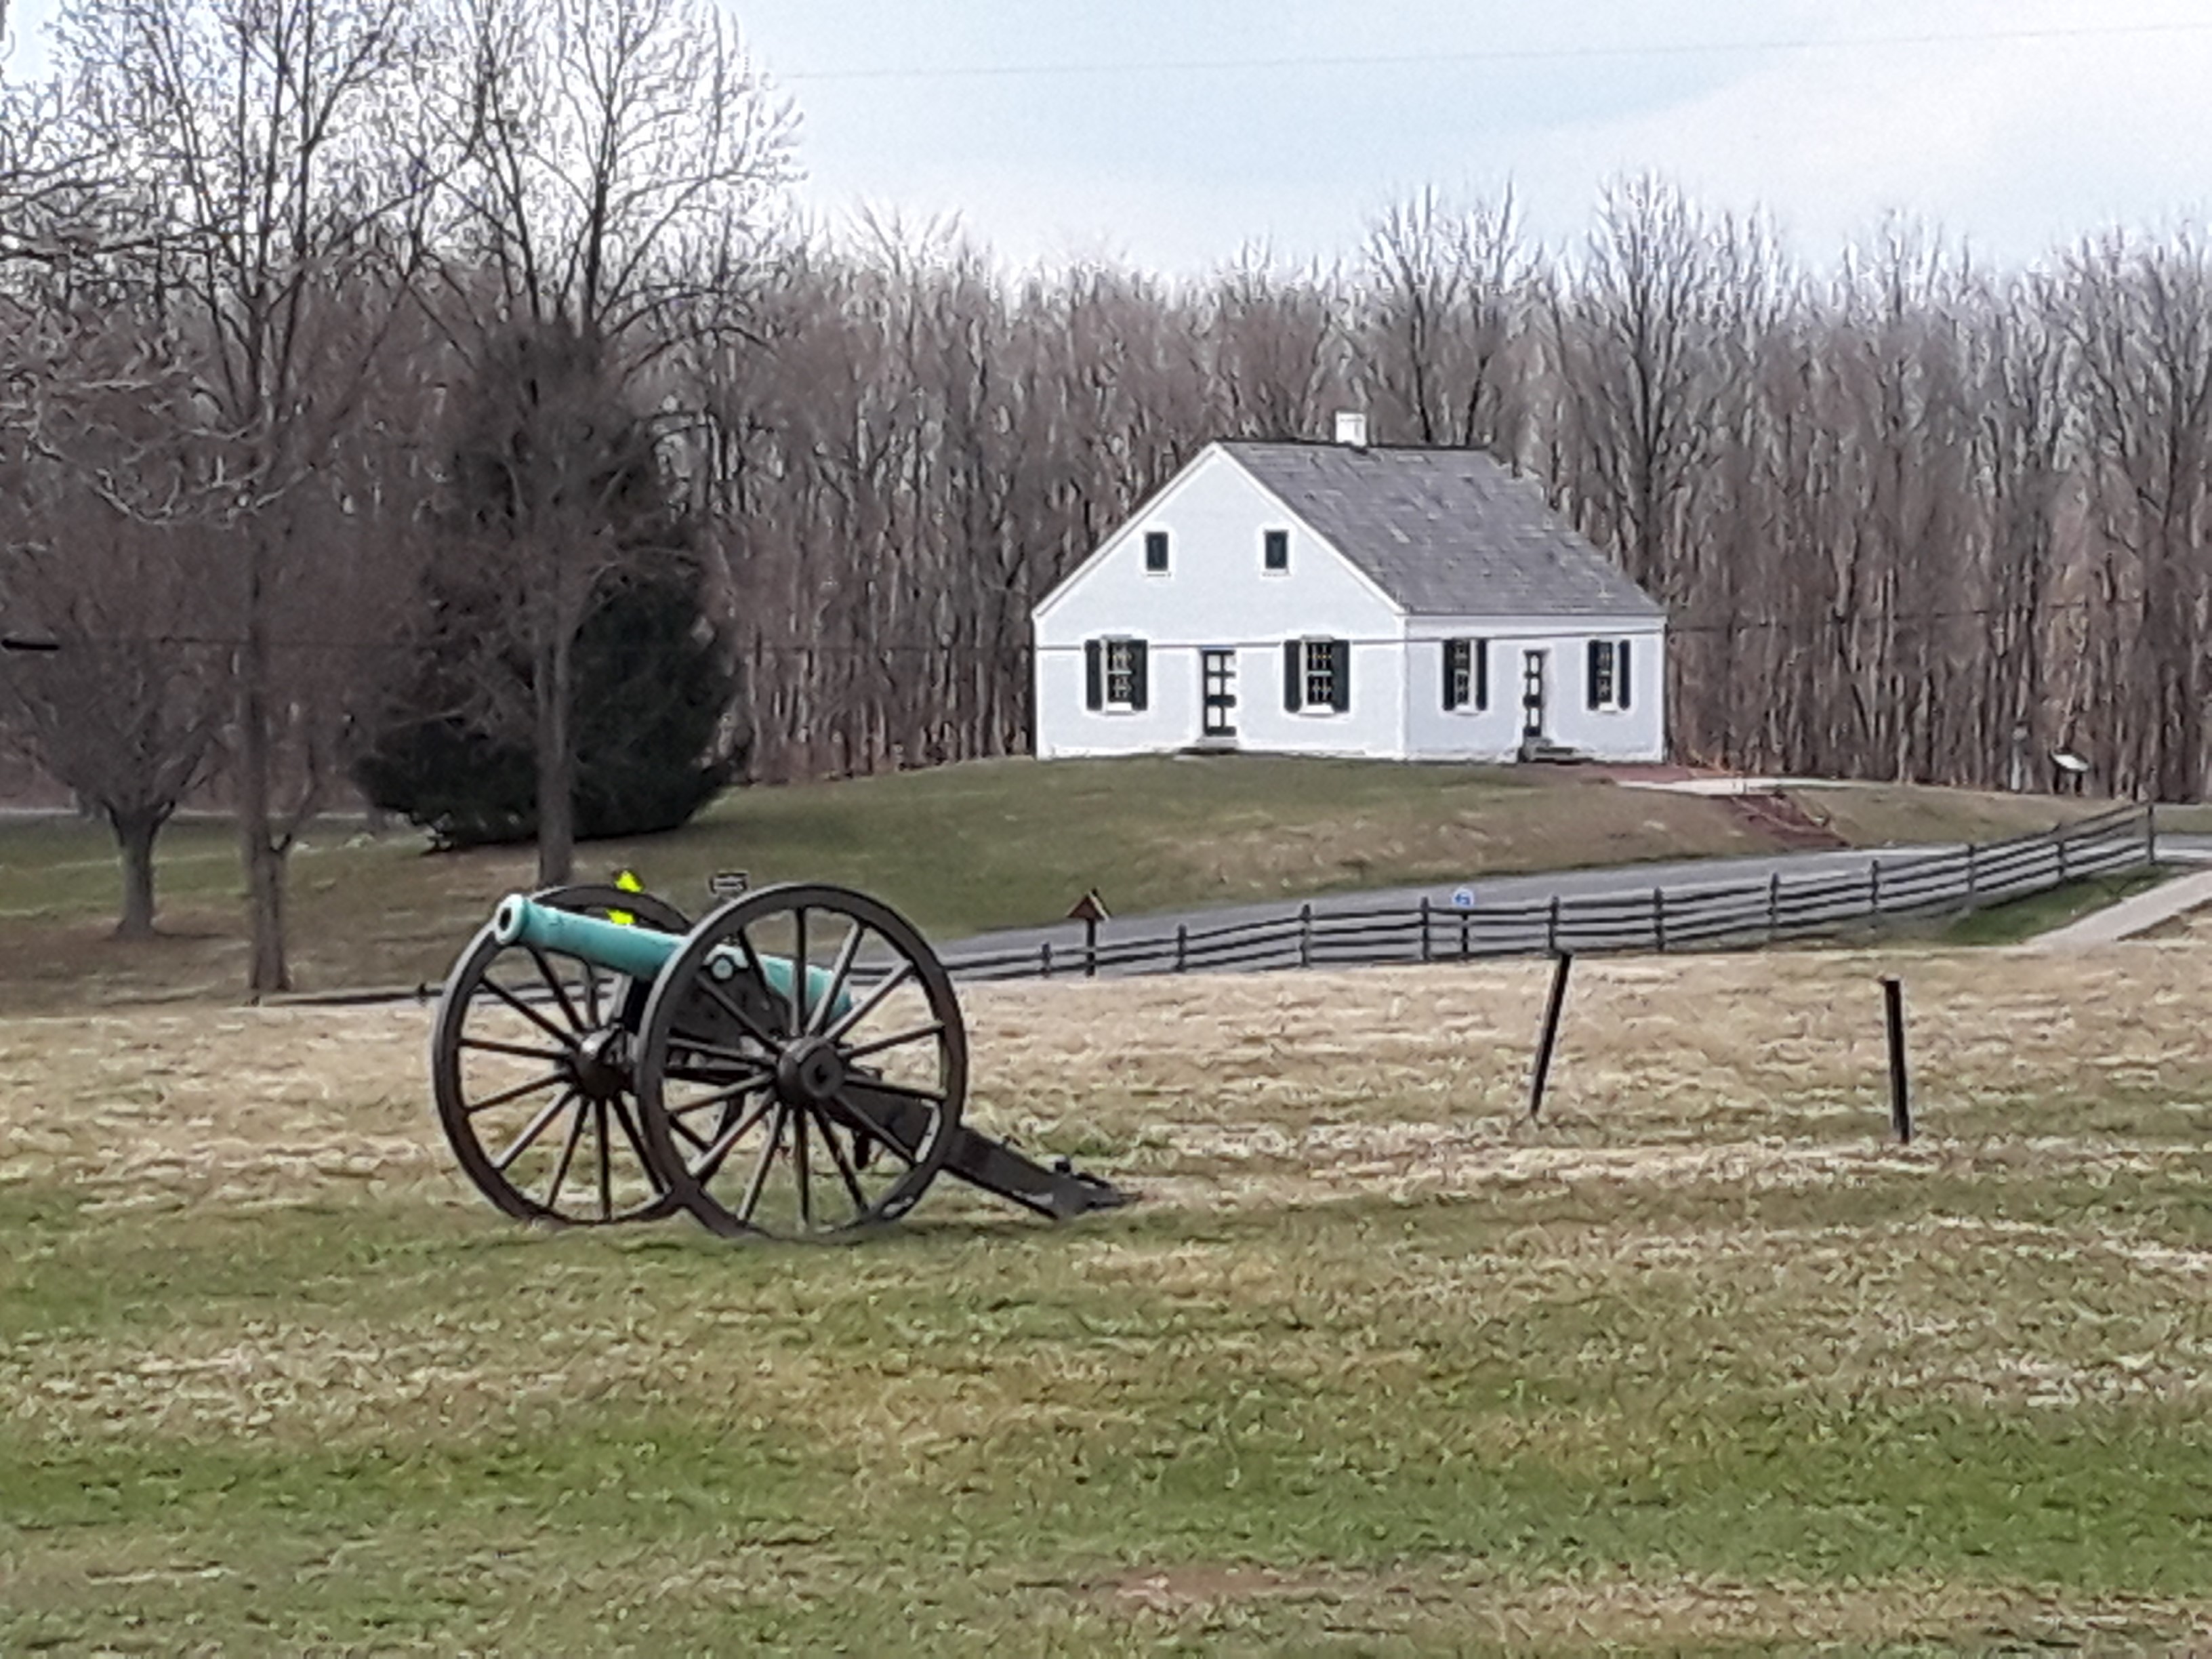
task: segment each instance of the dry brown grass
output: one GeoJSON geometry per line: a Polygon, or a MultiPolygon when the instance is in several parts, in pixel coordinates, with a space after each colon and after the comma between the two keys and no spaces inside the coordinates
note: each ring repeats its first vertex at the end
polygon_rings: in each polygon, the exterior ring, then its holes
{"type": "MultiPolygon", "coordinates": [[[[2204,1127],[2212,1113],[2187,1093],[2212,1082],[2212,981],[2206,945],[2187,940],[2133,943],[2059,958],[2026,951],[1774,953],[1578,962],[1541,1124],[1525,1121],[1528,1061],[1550,969],[1537,963],[996,986],[964,994],[975,1052],[972,1117],[1030,1139],[1108,1148],[1139,1183],[1198,1182],[1232,1200],[1254,1180],[1268,1202],[1553,1177],[1829,1179],[1863,1165],[1982,1156],[2065,1158],[2070,1144],[2115,1158],[2204,1127]],[[1922,1144],[1908,1155],[1888,1150],[1880,979],[1892,973],[1905,979],[1922,1144]]],[[[0,1020],[0,1180],[65,1176],[141,1203],[159,1194],[228,1201],[299,1201],[330,1182],[418,1188],[459,1201],[424,1097],[428,1009],[401,1006],[104,1012],[0,1020]]]]}
{"type": "Polygon", "coordinates": [[[1607,1574],[1569,1585],[1515,1583],[1475,1571],[1366,1574],[1336,1572],[1285,1573],[1246,1568],[1194,1566],[1120,1575],[1099,1588],[1115,1604],[1151,1613],[1172,1627],[1237,1607],[1270,1603],[1302,1605],[1338,1633],[1385,1640],[1441,1637],[1504,1652],[1640,1649],[1660,1638],[1675,1651],[1702,1646],[1820,1641],[1854,1647],[1910,1643],[1958,1650],[2047,1648],[2093,1654],[2140,1652],[2146,1639],[2169,1651],[2212,1640],[2212,1612],[2157,1601],[2115,1600],[2087,1614],[2054,1598],[1920,1580],[1849,1588],[1808,1583],[1746,1583],[1716,1577],[1657,1585],[1607,1574]]]}

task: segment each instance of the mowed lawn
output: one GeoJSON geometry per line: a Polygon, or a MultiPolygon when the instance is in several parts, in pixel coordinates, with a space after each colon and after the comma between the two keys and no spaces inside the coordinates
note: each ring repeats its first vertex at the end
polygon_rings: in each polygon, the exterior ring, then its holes
{"type": "MultiPolygon", "coordinates": [[[[755,880],[823,879],[857,886],[901,908],[935,938],[1060,919],[1092,886],[1121,915],[1514,871],[1769,850],[1770,842],[1718,800],[1626,788],[1577,771],[1231,757],[1094,762],[992,761],[852,781],[732,791],[683,830],[640,840],[586,844],[577,856],[579,878],[602,879],[627,866],[694,914],[707,905],[708,874],[744,869],[755,880]]],[[[236,998],[245,980],[246,930],[235,843],[227,824],[201,820],[173,824],[158,844],[161,939],[126,946],[111,939],[119,884],[111,842],[92,824],[0,820],[0,1012],[183,997],[236,998]]],[[[368,836],[355,821],[312,824],[290,863],[291,951],[297,982],[307,990],[434,982],[501,895],[532,885],[533,856],[520,848],[431,856],[412,832],[368,836]]],[[[1802,791],[1809,807],[1855,843],[1997,836],[2042,827],[2098,804],[1888,786],[1802,791]]]]}
{"type": "Polygon", "coordinates": [[[1545,973],[1528,966],[1008,987],[972,993],[977,1119],[1127,1182],[1142,1202],[1055,1231],[938,1187],[908,1224],[848,1249],[733,1249],[679,1221],[635,1231],[541,1236],[503,1222],[452,1173],[425,1105],[419,1010],[143,1010],[0,1020],[0,1652],[1427,1653],[1502,1650],[2160,1650],[2212,1644],[2211,945],[2187,938],[2061,959],[2019,951],[1776,954],[1578,964],[1546,1121],[1527,1124],[1521,1094],[1545,973]],[[1887,1144],[1877,979],[1905,978],[1923,1135],[1907,1150],[1887,1144]]]}

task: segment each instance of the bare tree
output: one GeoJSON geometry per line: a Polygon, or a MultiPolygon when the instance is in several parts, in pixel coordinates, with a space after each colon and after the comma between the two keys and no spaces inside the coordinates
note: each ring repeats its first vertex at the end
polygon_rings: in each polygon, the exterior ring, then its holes
{"type": "Polygon", "coordinates": [[[1316,268],[1294,276],[1273,271],[1259,250],[1249,250],[1219,276],[1203,301],[1202,337],[1210,348],[1206,368],[1217,397],[1225,403],[1221,434],[1264,438],[1295,438],[1320,431],[1330,390],[1345,380],[1346,365],[1339,283],[1334,274],[1316,268]]]}
{"type": "Polygon", "coordinates": [[[2067,261],[2068,327],[2075,352],[2084,422],[2093,460],[2096,531],[2122,564],[2105,569],[2103,598],[2113,611],[2131,599],[2136,616],[2123,666],[2115,663],[2096,740],[2112,759],[2119,781],[2137,781],[2165,800],[2194,800],[2203,791],[2206,765],[2206,677],[2203,660],[2211,586],[2205,572],[2209,483],[2212,484],[2212,254],[2196,234],[2145,246],[2116,236],[2082,246],[2067,261]]]}
{"type": "Polygon", "coordinates": [[[438,158],[395,128],[396,113],[419,108],[427,49],[406,0],[76,0],[64,11],[58,41],[85,133],[101,141],[116,166],[143,179],[160,240],[131,270],[201,366],[192,405],[211,459],[191,503],[125,502],[131,511],[190,511],[221,532],[234,555],[227,587],[233,617],[234,779],[252,926],[249,988],[258,994],[289,986],[283,919],[285,860],[301,826],[323,804],[332,772],[308,710],[348,641],[283,632],[289,623],[323,631],[357,614],[321,581],[334,565],[324,532],[349,516],[327,487],[404,291],[403,264],[415,240],[407,218],[434,183],[438,158]],[[287,744],[315,763],[284,768],[287,744]]]}
{"type": "Polygon", "coordinates": [[[1358,302],[1360,368],[1386,431],[1421,444],[1481,447],[1510,453],[1516,443],[1513,353],[1530,300],[1531,258],[1521,234],[1514,196],[1458,208],[1426,190],[1388,209],[1370,226],[1358,302]]]}
{"type": "MultiPolygon", "coordinates": [[[[154,932],[155,837],[185,796],[212,771],[228,700],[226,666],[211,635],[210,574],[218,562],[203,526],[188,521],[154,524],[116,508],[26,439],[39,428],[23,424],[21,410],[0,428],[0,623],[40,647],[0,655],[0,705],[41,768],[106,821],[117,841],[124,872],[119,937],[143,938],[154,932]]],[[[176,438],[178,377],[150,374],[128,317],[88,321],[75,335],[77,349],[64,372],[105,405],[88,423],[99,441],[142,470],[162,457],[171,472],[191,468],[187,441],[176,438]]],[[[91,459],[82,445],[70,446],[80,461],[91,459]]]]}

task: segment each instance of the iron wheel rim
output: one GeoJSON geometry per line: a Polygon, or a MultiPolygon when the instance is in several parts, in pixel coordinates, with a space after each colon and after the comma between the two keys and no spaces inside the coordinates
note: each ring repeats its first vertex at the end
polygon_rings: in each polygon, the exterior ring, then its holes
{"type": "Polygon", "coordinates": [[[919,933],[886,904],[848,889],[823,884],[789,884],[744,895],[705,917],[659,977],[647,1006],[635,1063],[646,1147],[672,1199],[713,1231],[732,1238],[821,1241],[856,1237],[906,1214],[941,1169],[959,1131],[969,1066],[965,1030],[951,979],[919,933]],[[772,984],[773,963],[803,957],[814,973],[772,984]]]}
{"type": "MultiPolygon", "coordinates": [[[[464,1174],[502,1213],[547,1227],[602,1226],[665,1218],[677,1207],[647,1150],[634,1083],[635,1023],[645,1000],[644,987],[594,964],[525,946],[501,946],[489,924],[477,933],[449,975],[438,1005],[430,1039],[434,1096],[441,1127],[464,1174]],[[584,1052],[593,1044],[587,1088],[584,1052]],[[502,961],[514,972],[495,976],[502,961]]],[[[681,935],[690,925],[680,911],[653,896],[597,884],[547,889],[532,896],[535,902],[573,913],[626,913],[653,930],[681,935]]]]}

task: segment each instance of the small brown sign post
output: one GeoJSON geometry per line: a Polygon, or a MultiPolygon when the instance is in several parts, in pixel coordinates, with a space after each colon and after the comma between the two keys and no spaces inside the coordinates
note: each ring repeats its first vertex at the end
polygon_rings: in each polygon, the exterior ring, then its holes
{"type": "Polygon", "coordinates": [[[1097,938],[1098,923],[1109,918],[1109,913],[1097,889],[1088,890],[1067,912],[1067,919],[1083,921],[1085,931],[1085,977],[1095,977],[1097,967],[1097,938]]]}

